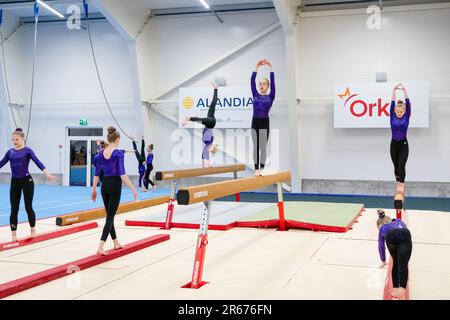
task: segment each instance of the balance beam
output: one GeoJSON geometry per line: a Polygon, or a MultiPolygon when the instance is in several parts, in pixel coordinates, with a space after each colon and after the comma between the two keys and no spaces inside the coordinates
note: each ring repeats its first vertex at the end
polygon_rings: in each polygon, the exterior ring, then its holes
{"type": "Polygon", "coordinates": [[[257,177],[252,177],[240,179],[201,185],[180,189],[177,194],[177,202],[181,205],[189,205],[201,202],[205,202],[237,193],[261,188],[286,181],[290,181],[290,171],[257,177]]]}
{"type": "Polygon", "coordinates": [[[183,178],[187,178],[218,174],[223,173],[229,173],[243,171],[247,170],[245,164],[238,164],[236,165],[231,165],[223,166],[208,168],[199,168],[179,170],[165,171],[160,171],[156,172],[155,176],[155,180],[159,181],[168,180],[177,180],[183,178]]]}
{"type": "Polygon", "coordinates": [[[5,283],[0,285],[0,299],[4,298],[9,296],[26,290],[63,277],[88,268],[98,265],[134,252],[157,244],[170,239],[170,235],[157,235],[126,245],[123,249],[117,250],[109,250],[106,256],[94,255],[69,263],[59,266],[28,276],[5,283]]]}
{"type": "Polygon", "coordinates": [[[203,202],[203,211],[201,217],[201,223],[199,229],[199,234],[197,240],[196,251],[191,281],[181,288],[198,289],[208,283],[202,280],[205,256],[206,254],[206,247],[208,243],[208,232],[211,207],[211,201],[218,198],[245,191],[252,190],[268,186],[273,184],[277,184],[278,196],[279,219],[280,231],[286,231],[286,224],[284,216],[284,210],[283,195],[281,183],[287,181],[291,180],[291,172],[283,172],[265,176],[252,177],[203,185],[180,189],[177,194],[177,200],[180,205],[191,205],[199,202],[203,202]]]}
{"type": "Polygon", "coordinates": [[[0,252],[21,247],[41,242],[57,238],[84,231],[96,228],[99,226],[96,222],[86,224],[77,226],[39,234],[33,237],[29,237],[21,239],[15,242],[11,242],[5,243],[0,244],[0,252]]]}
{"type": "MultiPolygon", "coordinates": [[[[392,269],[393,267],[392,256],[389,260],[389,264],[388,273],[386,278],[384,290],[383,295],[383,299],[386,300],[393,300],[392,294],[393,290],[392,273],[392,269]]],[[[406,300],[409,300],[409,285],[410,279],[408,275],[408,279],[406,291],[406,300]]]]}
{"type": "MultiPolygon", "coordinates": [[[[60,216],[56,218],[56,225],[61,226],[71,225],[77,223],[98,219],[106,217],[106,212],[104,208],[98,208],[94,209],[82,211],[71,214],[60,216]]],[[[169,196],[165,196],[156,198],[130,202],[120,204],[118,209],[117,214],[120,214],[128,212],[162,204],[169,202],[169,196]]]]}
{"type": "MultiPolygon", "coordinates": [[[[230,165],[217,167],[207,168],[199,168],[179,170],[167,171],[162,171],[156,172],[155,179],[159,181],[166,180],[172,180],[170,197],[168,202],[168,206],[166,214],[166,220],[162,229],[169,230],[173,227],[172,222],[175,205],[175,199],[177,188],[177,179],[195,177],[218,174],[223,173],[228,173],[232,172],[234,176],[234,179],[237,179],[237,172],[246,170],[246,166],[243,164],[239,164],[235,165],[230,165]]],[[[236,193],[236,201],[239,202],[240,201],[240,197],[239,193],[236,193]]]]}

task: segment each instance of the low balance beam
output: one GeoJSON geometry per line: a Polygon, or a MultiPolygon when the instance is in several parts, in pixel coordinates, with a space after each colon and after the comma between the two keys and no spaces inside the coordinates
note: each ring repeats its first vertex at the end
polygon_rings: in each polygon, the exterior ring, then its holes
{"type": "MultiPolygon", "coordinates": [[[[106,212],[104,208],[96,208],[98,209],[87,210],[78,212],[71,214],[60,216],[56,218],[56,225],[61,226],[71,225],[77,223],[98,219],[106,217],[106,212]]],[[[132,211],[146,208],[170,202],[169,201],[169,196],[164,196],[155,198],[131,202],[120,204],[118,209],[117,214],[120,214],[132,211]]]]}
{"type": "MultiPolygon", "coordinates": [[[[195,177],[218,174],[223,173],[233,173],[235,179],[237,179],[237,172],[241,171],[245,171],[246,167],[244,164],[238,164],[234,165],[230,165],[208,168],[199,168],[179,170],[167,171],[162,171],[156,172],[155,178],[157,181],[168,180],[172,180],[171,187],[170,199],[168,205],[166,216],[166,220],[162,229],[168,230],[172,228],[172,222],[175,205],[175,198],[177,190],[177,179],[195,177]]],[[[239,193],[236,193],[236,201],[239,202],[240,201],[240,197],[239,193]]]]}
{"type": "Polygon", "coordinates": [[[167,171],[160,171],[156,172],[155,176],[155,180],[159,181],[168,180],[177,180],[183,178],[187,178],[218,174],[225,173],[230,173],[242,171],[246,171],[246,166],[243,164],[237,164],[235,165],[231,165],[223,166],[208,168],[199,168],[179,170],[167,171]]]}
{"type": "Polygon", "coordinates": [[[283,172],[260,177],[252,177],[236,180],[227,181],[190,187],[179,190],[177,194],[177,202],[182,205],[188,205],[203,202],[203,209],[197,241],[192,280],[181,288],[198,289],[208,283],[202,280],[203,270],[206,251],[206,247],[208,243],[208,231],[211,207],[212,200],[239,192],[257,189],[268,186],[273,184],[277,184],[278,196],[278,204],[280,220],[280,231],[286,231],[286,224],[284,216],[284,209],[282,187],[282,182],[291,180],[291,172],[283,172]]]}
{"type": "Polygon", "coordinates": [[[180,189],[177,194],[177,203],[183,205],[189,205],[212,200],[240,192],[258,189],[286,181],[290,181],[290,172],[283,172],[259,177],[252,177],[240,179],[201,185],[180,189]]]}
{"type": "MultiPolygon", "coordinates": [[[[393,300],[393,296],[392,295],[393,291],[392,272],[393,265],[392,256],[389,260],[389,265],[388,272],[386,277],[384,290],[383,293],[383,300],[393,300]]],[[[406,297],[405,295],[406,300],[409,300],[409,284],[410,280],[408,276],[408,281],[406,289],[406,297]]]]}
{"type": "Polygon", "coordinates": [[[38,273],[5,283],[0,285],[0,299],[4,298],[9,296],[49,282],[80,271],[109,261],[148,247],[152,246],[170,239],[170,235],[157,235],[126,245],[123,249],[117,250],[109,250],[106,256],[94,255],[69,263],[46,270],[38,273]]]}
{"type": "Polygon", "coordinates": [[[94,223],[90,223],[62,229],[39,234],[33,237],[29,237],[21,239],[15,242],[11,242],[5,243],[0,244],[0,252],[21,247],[41,242],[61,237],[76,233],[85,231],[99,227],[97,223],[93,222],[94,223]]]}

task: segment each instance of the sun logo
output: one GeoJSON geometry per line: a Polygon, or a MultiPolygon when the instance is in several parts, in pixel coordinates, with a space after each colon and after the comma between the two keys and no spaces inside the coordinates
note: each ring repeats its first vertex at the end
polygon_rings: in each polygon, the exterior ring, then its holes
{"type": "Polygon", "coordinates": [[[344,106],[346,105],[349,100],[356,96],[358,96],[358,94],[353,94],[353,96],[350,92],[350,90],[347,86],[346,92],[342,94],[338,94],[339,97],[343,100],[345,100],[344,106]]]}
{"type": "Polygon", "coordinates": [[[191,109],[194,105],[194,101],[193,97],[185,97],[183,100],[183,108],[187,109],[191,109]]]}

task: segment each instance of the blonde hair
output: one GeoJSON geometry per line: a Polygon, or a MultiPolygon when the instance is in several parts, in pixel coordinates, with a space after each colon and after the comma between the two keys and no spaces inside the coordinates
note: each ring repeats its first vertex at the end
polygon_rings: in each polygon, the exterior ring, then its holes
{"type": "Polygon", "coordinates": [[[392,222],[392,219],[388,216],[385,215],[385,211],[382,209],[378,209],[377,212],[379,217],[377,220],[377,226],[379,230],[383,225],[388,224],[392,222]]]}

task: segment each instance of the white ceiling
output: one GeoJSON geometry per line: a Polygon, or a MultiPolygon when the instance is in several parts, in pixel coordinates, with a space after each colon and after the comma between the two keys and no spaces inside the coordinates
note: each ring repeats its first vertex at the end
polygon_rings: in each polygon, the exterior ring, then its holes
{"type": "MultiPolygon", "coordinates": [[[[0,1],[0,7],[4,8],[4,10],[12,13],[20,18],[27,18],[34,17],[34,11],[33,9],[34,5],[34,1],[26,2],[22,2],[12,3],[12,1],[0,1]]],[[[68,7],[72,5],[76,5],[80,7],[82,14],[84,11],[81,0],[60,0],[56,1],[44,1],[60,12],[66,16],[68,7]]],[[[53,14],[42,6],[40,9],[40,16],[52,16],[53,14]]],[[[89,4],[89,12],[94,14],[99,12],[93,4],[89,4]]]]}
{"type": "MultiPolygon", "coordinates": [[[[144,2],[149,9],[157,10],[155,9],[169,9],[177,8],[200,7],[204,6],[197,0],[144,0],[144,2]]],[[[271,0],[205,0],[212,7],[220,5],[237,5],[246,4],[263,3],[271,0]]]]}

